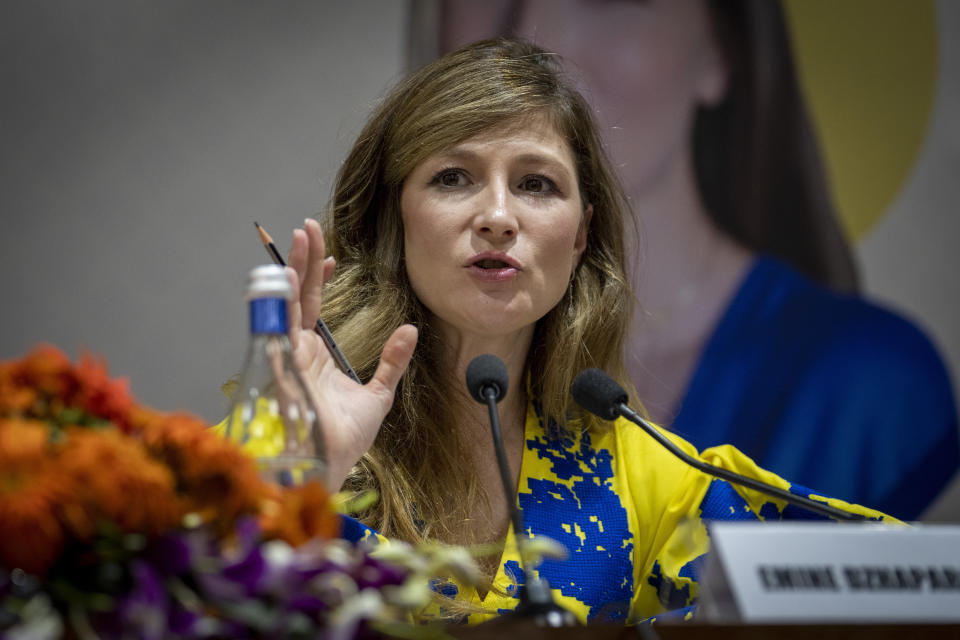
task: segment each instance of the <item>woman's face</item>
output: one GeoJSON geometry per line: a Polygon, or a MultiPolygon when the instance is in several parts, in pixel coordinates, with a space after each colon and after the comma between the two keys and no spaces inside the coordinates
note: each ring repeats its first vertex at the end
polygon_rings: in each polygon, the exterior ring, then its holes
{"type": "Polygon", "coordinates": [[[470,138],[422,161],[403,182],[401,201],[407,275],[417,296],[433,315],[443,333],[450,337],[450,331],[484,337],[505,336],[531,327],[561,300],[586,244],[587,229],[591,209],[583,210],[574,159],[568,145],[544,116],[536,116],[470,138]]]}
{"type": "Polygon", "coordinates": [[[726,69],[712,31],[708,9],[704,0],[525,0],[519,4],[512,2],[475,3],[462,1],[449,3],[448,37],[451,44],[470,42],[502,20],[504,11],[518,9],[513,32],[561,55],[568,71],[596,112],[609,152],[629,194],[635,197],[670,180],[679,162],[689,162],[691,132],[697,105],[712,105],[723,99],[726,88],[726,69]]]}

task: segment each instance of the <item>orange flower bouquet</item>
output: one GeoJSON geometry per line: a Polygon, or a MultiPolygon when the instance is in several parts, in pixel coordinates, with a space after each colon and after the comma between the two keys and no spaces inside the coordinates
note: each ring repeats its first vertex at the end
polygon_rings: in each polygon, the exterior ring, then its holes
{"type": "Polygon", "coordinates": [[[17,631],[30,637],[264,637],[315,637],[321,632],[344,638],[402,618],[406,613],[391,604],[389,594],[412,578],[409,571],[337,539],[340,521],[321,485],[281,488],[261,482],[253,460],[191,415],[162,413],[136,404],[123,380],[110,380],[105,365],[88,355],[75,365],[54,347],[41,346],[20,361],[0,363],[0,634],[17,631]],[[349,605],[355,593],[380,594],[375,607],[349,605]]]}

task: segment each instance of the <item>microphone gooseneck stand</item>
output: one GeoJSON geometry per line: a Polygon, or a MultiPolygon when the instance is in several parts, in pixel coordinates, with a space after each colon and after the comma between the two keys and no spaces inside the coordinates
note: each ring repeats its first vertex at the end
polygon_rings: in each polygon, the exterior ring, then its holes
{"type": "Polygon", "coordinates": [[[473,359],[467,367],[466,374],[467,385],[472,397],[488,408],[492,437],[504,493],[507,503],[519,553],[522,569],[526,578],[525,583],[519,587],[518,594],[519,603],[513,615],[521,618],[532,619],[539,627],[562,627],[577,626],[577,621],[574,615],[554,601],[548,582],[535,576],[526,565],[526,536],[521,514],[516,504],[511,473],[503,442],[497,405],[505,397],[508,386],[508,375],[504,364],[498,357],[488,354],[483,354],[473,359]]]}
{"type": "Polygon", "coordinates": [[[586,369],[577,376],[572,386],[572,394],[576,402],[587,411],[605,420],[614,420],[621,415],[641,428],[674,455],[689,465],[705,473],[754,490],[837,520],[862,521],[867,519],[859,514],[851,513],[785,490],[755,479],[710,464],[691,456],[677,446],[661,432],[627,405],[628,395],[620,385],[600,369],[586,369]]]}

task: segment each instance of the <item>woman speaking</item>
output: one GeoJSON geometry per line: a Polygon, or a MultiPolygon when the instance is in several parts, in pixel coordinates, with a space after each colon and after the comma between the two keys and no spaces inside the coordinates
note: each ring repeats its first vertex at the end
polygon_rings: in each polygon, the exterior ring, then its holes
{"type": "MultiPolygon", "coordinates": [[[[709,547],[703,520],[714,518],[778,519],[794,508],[690,469],[629,422],[605,422],[580,410],[569,397],[575,374],[588,367],[603,369],[624,385],[623,344],[630,314],[623,246],[625,203],[603,152],[588,106],[563,78],[556,57],[521,41],[498,39],[467,46],[420,69],[398,85],[375,110],[343,164],[323,226],[310,219],[294,233],[289,262],[294,291],[291,338],[297,359],[319,407],[327,441],[330,485],[354,491],[376,490],[380,500],[357,518],[389,539],[489,545],[496,550],[485,565],[489,580],[482,588],[461,588],[457,597],[477,608],[470,621],[516,607],[516,583],[524,583],[514,536],[549,536],[569,548],[568,560],[544,562],[538,573],[552,585],[554,598],[584,621],[640,619],[696,602],[699,560],[709,547]],[[526,529],[514,532],[502,493],[486,409],[471,398],[463,381],[467,364],[479,354],[494,354],[505,362],[511,385],[499,406],[506,454],[526,529]],[[338,370],[312,328],[321,314],[365,384],[359,385],[338,370]]],[[[677,437],[669,436],[680,448],[704,460],[803,494],[727,445],[698,452],[677,437]]],[[[861,508],[830,501],[853,511],[883,517],[861,508]]]]}

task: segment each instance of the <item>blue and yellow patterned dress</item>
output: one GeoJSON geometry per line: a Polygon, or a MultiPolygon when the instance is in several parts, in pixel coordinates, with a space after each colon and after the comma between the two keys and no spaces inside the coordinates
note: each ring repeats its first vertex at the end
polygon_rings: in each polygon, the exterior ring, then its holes
{"type": "MultiPolygon", "coordinates": [[[[545,560],[537,572],[551,584],[555,599],[584,622],[633,622],[694,605],[698,594],[698,576],[709,546],[705,520],[734,520],[824,519],[823,517],[705,475],[677,459],[636,426],[624,420],[572,437],[562,433],[541,415],[536,401],[528,409],[518,491],[527,536],[547,536],[565,545],[570,552],[566,560],[545,560]]],[[[460,588],[458,595],[491,613],[470,615],[469,622],[478,622],[516,607],[516,584],[524,582],[511,526],[493,588],[482,598],[471,588],[460,588]]],[[[817,495],[760,468],[733,447],[725,445],[705,450],[698,457],[708,462],[806,496],[817,495]]],[[[881,513],[825,497],[827,503],[877,519],[885,519],[881,513]]],[[[343,535],[354,540],[370,531],[348,519],[343,535]]],[[[693,446],[674,435],[667,435],[690,455],[698,455],[693,446]]]]}

